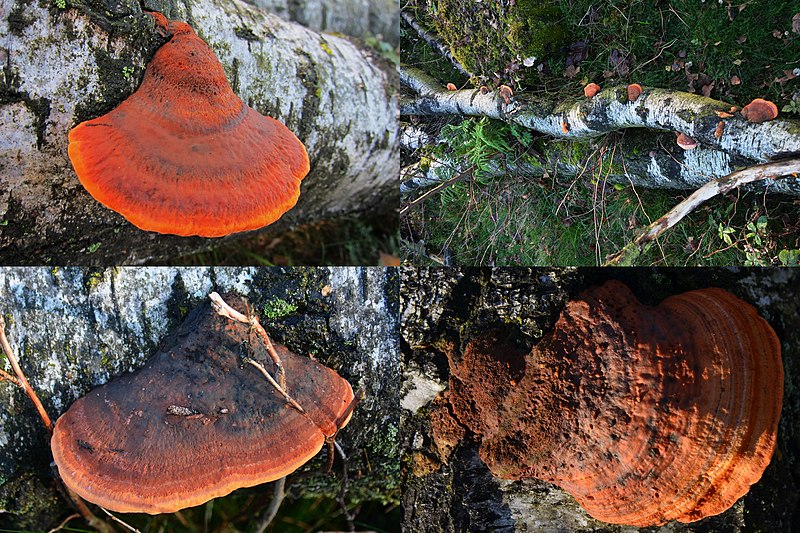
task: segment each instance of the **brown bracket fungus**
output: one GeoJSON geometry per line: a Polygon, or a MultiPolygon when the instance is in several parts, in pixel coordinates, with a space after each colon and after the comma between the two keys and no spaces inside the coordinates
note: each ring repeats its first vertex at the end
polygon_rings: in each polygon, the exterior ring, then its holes
{"type": "Polygon", "coordinates": [[[565,307],[554,328],[529,354],[493,332],[469,342],[460,358],[451,356],[450,388],[445,396],[451,410],[432,416],[433,432],[440,451],[450,449],[460,427],[466,427],[481,440],[479,453],[493,474],[506,479],[537,478],[556,484],[574,496],[592,517],[609,523],[649,526],[675,520],[690,522],[728,510],[761,476],[773,454],[782,401],[783,373],[779,339],[753,307],[722,289],[703,289],[669,297],[655,307],[642,306],[625,285],[614,280],[588,290],[565,307]]]}
{"type": "Polygon", "coordinates": [[[153,13],[157,23],[171,38],[156,53],[147,67],[142,84],[137,91],[108,114],[80,124],[69,132],[69,157],[81,183],[94,198],[143,230],[186,236],[216,237],[257,228],[273,223],[297,203],[301,179],[309,172],[309,161],[304,146],[287,127],[247,106],[231,89],[219,60],[189,25],[153,13]]]}
{"type": "Polygon", "coordinates": [[[693,149],[697,147],[697,142],[691,137],[682,133],[676,132],[676,137],[677,135],[676,141],[677,145],[684,150],[689,150],[693,149]]]}
{"type": "Polygon", "coordinates": [[[167,513],[206,502],[241,487],[247,487],[282,478],[308,461],[348,422],[353,404],[353,389],[337,373],[310,358],[295,355],[283,346],[274,345],[274,355],[266,335],[257,335],[256,322],[243,323],[214,311],[208,301],[194,310],[143,368],[102,385],[76,401],[57,421],[51,443],[54,458],[64,483],[80,496],[103,507],[120,512],[167,513]],[[285,395],[263,375],[262,370],[275,376],[274,382],[285,382],[285,395]],[[279,371],[274,356],[282,363],[283,372],[279,371]],[[300,405],[295,407],[288,398],[300,405]]]}
{"type": "Polygon", "coordinates": [[[778,108],[774,103],[760,98],[756,98],[750,103],[745,106],[741,111],[742,116],[751,123],[759,123],[769,121],[778,117],[778,108]]]}

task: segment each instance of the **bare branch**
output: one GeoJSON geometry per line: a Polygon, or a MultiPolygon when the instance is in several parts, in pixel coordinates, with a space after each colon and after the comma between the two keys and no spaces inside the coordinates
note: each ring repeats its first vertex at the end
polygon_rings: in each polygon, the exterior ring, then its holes
{"type": "Polygon", "coordinates": [[[625,266],[631,265],[647,247],[654,240],[665,231],[675,225],[692,211],[707,200],[719,194],[723,194],[742,185],[761,180],[796,175],[800,172],[800,158],[782,161],[754,166],[712,181],[701,187],[685,200],[650,225],[619,252],[608,259],[604,266],[620,265],[625,266]]]}
{"type": "Polygon", "coordinates": [[[273,488],[273,497],[270,503],[260,521],[255,528],[255,533],[263,533],[269,525],[274,519],[285,496],[285,491],[284,493],[286,477],[285,476],[275,481],[273,488]]]}
{"type": "Polygon", "coordinates": [[[49,434],[52,435],[53,427],[51,420],[38,397],[28,382],[19,364],[18,360],[12,350],[5,334],[5,319],[0,315],[0,346],[5,353],[17,377],[18,382],[16,383],[29,397],[33,403],[49,434]]]}

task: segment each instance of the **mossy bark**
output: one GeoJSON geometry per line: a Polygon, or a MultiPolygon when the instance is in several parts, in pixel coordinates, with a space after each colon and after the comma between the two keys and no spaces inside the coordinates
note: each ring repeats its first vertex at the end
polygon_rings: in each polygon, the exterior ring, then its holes
{"type": "MultiPolygon", "coordinates": [[[[366,395],[347,427],[336,438],[347,454],[350,481],[345,500],[351,507],[363,502],[396,503],[399,499],[399,450],[397,440],[399,414],[398,303],[399,282],[396,269],[364,268],[304,268],[282,269],[256,268],[156,268],[126,267],[100,270],[81,268],[0,268],[0,309],[7,322],[7,335],[28,378],[54,421],[74,400],[117,375],[140,368],[162,340],[212,290],[246,295],[271,338],[301,355],[310,354],[337,371],[356,389],[364,388],[366,395]]],[[[44,428],[23,391],[6,382],[0,383],[0,524],[0,527],[50,528],[68,513],[67,503],[57,494],[49,445],[44,428]]],[[[323,472],[327,457],[322,453],[289,478],[289,489],[306,497],[337,496],[342,478],[323,472]]],[[[252,494],[271,493],[269,486],[245,490],[252,494]]]]}
{"type": "Polygon", "coordinates": [[[592,531],[601,532],[660,531],[693,532],[784,531],[791,529],[800,501],[800,448],[798,444],[800,395],[795,384],[800,378],[800,318],[796,303],[800,295],[800,272],[789,269],[565,269],[406,269],[402,271],[402,310],[403,369],[401,434],[404,524],[409,531],[592,531]],[[509,340],[529,347],[553,326],[565,302],[585,289],[612,278],[625,282],[645,305],[654,305],[671,294],[704,287],[723,287],[755,306],[781,339],[785,374],[784,399],[776,452],[761,480],[738,502],[723,514],[690,524],[670,523],[659,528],[637,528],[607,525],[591,518],[569,495],[552,485],[534,479],[512,482],[494,479],[477,454],[477,444],[467,435],[457,445],[447,464],[442,463],[432,439],[430,418],[435,397],[448,385],[449,370],[445,352],[454,346],[458,353],[469,340],[490,329],[501,329],[509,340]]]}
{"type": "MultiPolygon", "coordinates": [[[[80,185],[67,156],[67,133],[79,122],[102,115],[118,105],[137,88],[149,60],[163,41],[138,1],[113,2],[102,0],[11,0],[7,17],[0,20],[0,160],[0,264],[90,264],[105,265],[157,261],[219,245],[219,240],[163,236],[139,230],[117,214],[96,202],[80,185]]],[[[236,0],[146,0],[143,8],[165,12],[167,16],[189,22],[218,55],[235,92],[250,106],[285,123],[305,144],[311,160],[311,171],[303,182],[298,205],[277,222],[261,231],[273,236],[301,224],[352,216],[389,213],[396,204],[397,143],[396,138],[397,78],[392,65],[373,51],[339,36],[318,34],[236,0]]]]}

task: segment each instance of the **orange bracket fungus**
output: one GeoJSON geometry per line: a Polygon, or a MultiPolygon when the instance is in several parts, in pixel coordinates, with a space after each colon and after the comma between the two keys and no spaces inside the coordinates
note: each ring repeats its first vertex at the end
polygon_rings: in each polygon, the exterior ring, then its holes
{"type": "Polygon", "coordinates": [[[209,46],[198,37],[189,25],[178,21],[169,21],[161,14],[151,13],[160,29],[172,37],[156,53],[147,67],[142,84],[137,91],[106,115],[82,123],[69,132],[69,157],[81,183],[94,198],[143,230],[186,236],[216,237],[257,228],[273,223],[297,203],[301,179],[309,172],[309,160],[304,146],[288,128],[273,118],[264,116],[242,102],[229,85],[221,64],[209,46]]]}
{"type": "Polygon", "coordinates": [[[630,84],[627,88],[627,92],[628,100],[632,102],[632,101],[636,101],[643,91],[642,87],[638,84],[630,84]]]}
{"type": "Polygon", "coordinates": [[[588,98],[593,98],[601,89],[599,85],[595,83],[588,83],[584,88],[584,95],[588,98]]]}
{"type": "Polygon", "coordinates": [[[119,512],[167,513],[206,502],[241,487],[247,487],[282,478],[308,461],[347,423],[355,403],[350,385],[333,370],[271,342],[257,320],[245,317],[212,292],[211,299],[194,310],[143,368],[102,385],[76,401],[57,421],[51,443],[54,458],[65,485],[86,500],[119,512]]]}
{"type": "Polygon", "coordinates": [[[775,119],[778,115],[778,110],[776,105],[772,102],[760,98],[756,98],[750,103],[744,107],[741,111],[742,116],[751,123],[759,123],[775,119]]]}
{"type": "Polygon", "coordinates": [[[726,511],[759,480],[774,451],[782,400],[783,374],[779,339],[752,306],[723,290],[711,287],[669,297],[655,307],[642,306],[623,283],[611,281],[589,290],[567,304],[554,327],[529,353],[497,333],[487,333],[470,342],[459,357],[450,354],[451,378],[445,398],[449,405],[434,411],[432,432],[440,452],[448,450],[467,427],[480,441],[479,455],[494,474],[504,479],[538,478],[555,484],[572,494],[590,515],[605,522],[638,526],[659,525],[671,520],[690,522],[726,511]]]}

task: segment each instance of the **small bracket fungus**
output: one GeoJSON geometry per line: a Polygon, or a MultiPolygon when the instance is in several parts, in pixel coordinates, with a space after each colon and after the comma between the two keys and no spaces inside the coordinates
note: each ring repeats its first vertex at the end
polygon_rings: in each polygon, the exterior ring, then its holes
{"type": "Polygon", "coordinates": [[[588,98],[593,98],[601,89],[599,85],[595,83],[588,83],[584,88],[584,95],[588,98]]]}
{"type": "Polygon", "coordinates": [[[642,87],[638,84],[633,84],[628,85],[627,90],[627,95],[630,102],[636,101],[642,92],[642,87]]]}
{"type": "Polygon", "coordinates": [[[219,60],[189,25],[152,13],[159,27],[171,37],[156,53],[147,67],[142,84],[137,91],[108,114],[80,124],[69,132],[69,157],[81,183],[94,198],[143,230],[186,236],[216,237],[257,228],[273,223],[297,203],[301,179],[309,172],[309,160],[304,146],[287,127],[247,106],[231,89],[219,60]]]}
{"type": "Polygon", "coordinates": [[[651,527],[672,520],[690,522],[726,511],[758,481],[773,454],[782,402],[783,372],[779,341],[769,324],[749,305],[721,288],[697,290],[669,297],[655,307],[642,306],[624,284],[614,281],[588,290],[567,305],[552,330],[529,352],[492,332],[471,341],[459,356],[449,353],[451,374],[444,405],[431,414],[433,436],[440,453],[449,453],[465,427],[480,440],[480,456],[495,475],[506,479],[537,478],[556,484],[574,496],[592,517],[609,523],[651,527]]]}
{"type": "Polygon", "coordinates": [[[676,132],[677,137],[676,141],[679,147],[680,147],[684,150],[689,150],[693,149],[697,147],[697,142],[691,137],[682,133],[676,132]]]}
{"type": "Polygon", "coordinates": [[[352,387],[334,371],[307,357],[297,356],[281,345],[273,345],[255,320],[239,321],[240,314],[231,308],[228,314],[215,311],[208,301],[191,312],[183,324],[162,343],[162,347],[143,368],[102,385],[76,401],[56,423],[50,447],[65,485],[88,501],[119,512],[168,513],[222,496],[240,487],[248,487],[282,478],[310,460],[348,421],[354,405],[352,387]]]}
{"type": "Polygon", "coordinates": [[[778,110],[776,105],[772,102],[760,98],[756,98],[750,103],[744,107],[741,111],[742,116],[751,123],[759,123],[775,119],[778,115],[778,110]]]}

